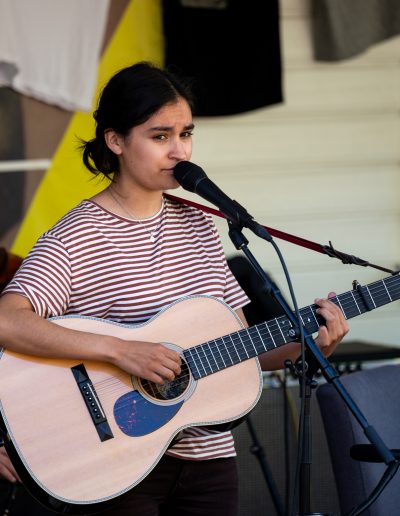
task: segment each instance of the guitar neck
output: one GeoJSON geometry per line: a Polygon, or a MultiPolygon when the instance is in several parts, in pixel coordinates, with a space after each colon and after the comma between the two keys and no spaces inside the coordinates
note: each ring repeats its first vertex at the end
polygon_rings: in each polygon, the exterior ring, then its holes
{"type": "MultiPolygon", "coordinates": [[[[206,376],[249,359],[293,341],[293,327],[287,316],[282,316],[207,342],[185,350],[184,356],[196,380],[206,376]]],[[[397,274],[339,295],[330,299],[334,303],[340,308],[345,318],[349,319],[357,316],[400,299],[400,276],[397,274]]],[[[315,333],[324,322],[323,318],[316,313],[318,306],[314,304],[300,309],[300,316],[306,332],[310,334],[315,333]]]]}

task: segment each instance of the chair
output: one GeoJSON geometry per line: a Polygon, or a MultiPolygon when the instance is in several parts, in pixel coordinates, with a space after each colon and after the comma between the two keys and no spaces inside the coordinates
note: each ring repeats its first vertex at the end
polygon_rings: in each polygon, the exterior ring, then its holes
{"type": "MultiPolygon", "coordinates": [[[[355,444],[369,444],[362,429],[332,385],[323,383],[317,390],[317,396],[329,448],[342,515],[347,514],[367,498],[380,479],[386,467],[382,464],[355,461],[350,457],[349,450],[355,444]]],[[[341,377],[343,385],[362,412],[370,425],[374,427],[389,448],[400,448],[400,366],[389,365],[354,373],[341,377]]],[[[362,516],[391,516],[400,514],[400,475],[399,470],[377,500],[364,512],[362,516]]]]}

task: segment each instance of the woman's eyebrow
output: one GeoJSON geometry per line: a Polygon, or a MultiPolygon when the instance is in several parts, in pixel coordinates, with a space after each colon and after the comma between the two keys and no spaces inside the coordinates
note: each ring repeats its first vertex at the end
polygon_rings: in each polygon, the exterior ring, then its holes
{"type": "MultiPolygon", "coordinates": [[[[173,127],[171,126],[157,126],[149,128],[149,132],[160,131],[162,131],[169,132],[173,130],[173,127]]],[[[191,124],[186,125],[184,128],[184,130],[193,130],[195,126],[192,122],[191,124]]]]}

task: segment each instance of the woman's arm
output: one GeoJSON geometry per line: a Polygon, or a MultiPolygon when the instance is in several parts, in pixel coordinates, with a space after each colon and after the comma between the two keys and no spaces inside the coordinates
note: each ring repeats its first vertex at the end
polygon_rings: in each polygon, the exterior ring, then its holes
{"type": "Polygon", "coordinates": [[[34,312],[31,304],[25,297],[10,293],[3,296],[0,300],[0,344],[10,350],[22,353],[50,358],[69,358],[107,362],[117,366],[129,373],[157,383],[162,383],[164,379],[174,379],[175,375],[180,373],[180,358],[178,353],[160,344],[138,341],[128,341],[114,337],[100,335],[64,328],[49,321],[39,316],[34,312]]]}

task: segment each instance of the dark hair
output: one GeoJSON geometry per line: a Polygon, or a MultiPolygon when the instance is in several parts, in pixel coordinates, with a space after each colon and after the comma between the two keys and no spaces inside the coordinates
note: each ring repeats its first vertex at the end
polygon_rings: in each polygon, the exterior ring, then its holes
{"type": "Polygon", "coordinates": [[[176,101],[180,97],[186,100],[191,108],[193,107],[192,95],[188,86],[171,73],[147,62],[140,62],[117,72],[108,82],[101,93],[97,109],[93,114],[96,124],[96,137],[88,141],[82,141],[83,157],[83,163],[95,175],[101,174],[110,179],[119,172],[119,164],[118,157],[108,148],[104,136],[105,129],[112,129],[123,136],[127,136],[132,128],[145,122],[165,105],[176,101]]]}

